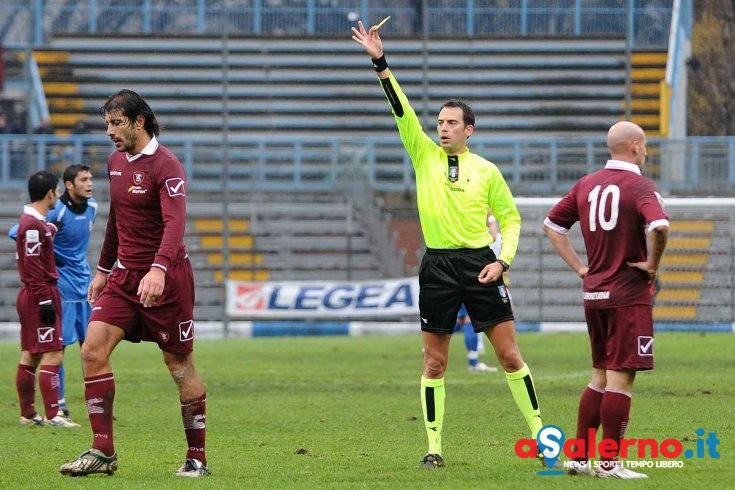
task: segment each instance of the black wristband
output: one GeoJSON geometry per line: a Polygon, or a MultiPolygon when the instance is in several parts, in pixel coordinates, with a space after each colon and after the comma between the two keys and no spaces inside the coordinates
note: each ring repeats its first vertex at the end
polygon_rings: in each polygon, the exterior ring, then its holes
{"type": "Polygon", "coordinates": [[[379,58],[375,59],[375,58],[372,59],[374,70],[379,73],[389,68],[384,54],[379,58]]]}

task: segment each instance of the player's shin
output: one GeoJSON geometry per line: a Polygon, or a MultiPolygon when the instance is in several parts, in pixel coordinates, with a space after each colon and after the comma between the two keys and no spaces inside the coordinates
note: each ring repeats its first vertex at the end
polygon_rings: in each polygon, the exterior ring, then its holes
{"type": "Polygon", "coordinates": [[[21,416],[27,419],[31,419],[36,415],[35,402],[35,385],[36,381],[35,372],[35,366],[19,364],[17,369],[16,380],[16,386],[19,398],[21,416]]]}
{"type": "Polygon", "coordinates": [[[206,426],[206,392],[200,396],[190,400],[181,400],[181,415],[188,447],[186,459],[196,459],[206,466],[207,462],[205,450],[206,426]]]}
{"type": "Polygon", "coordinates": [[[518,371],[511,373],[506,372],[506,378],[513,397],[519,409],[523,415],[529,427],[532,439],[536,439],[537,434],[543,426],[537,395],[530,370],[525,363],[524,366],[518,371]]]}
{"type": "Polygon", "coordinates": [[[46,418],[50,420],[57,415],[59,398],[58,393],[58,366],[54,365],[41,365],[39,368],[39,376],[38,383],[44,405],[45,414],[46,418]]]}
{"type": "Polygon", "coordinates": [[[111,456],[115,454],[113,435],[113,406],[116,389],[114,377],[111,372],[96,376],[85,376],[84,380],[85,386],[85,397],[90,424],[93,434],[93,441],[92,448],[98,450],[106,456],[111,456]]]}
{"type": "Polygon", "coordinates": [[[425,426],[427,434],[429,447],[428,454],[442,454],[441,442],[441,438],[445,404],[445,395],[444,378],[434,379],[426,378],[422,376],[421,381],[421,397],[425,426]]]}

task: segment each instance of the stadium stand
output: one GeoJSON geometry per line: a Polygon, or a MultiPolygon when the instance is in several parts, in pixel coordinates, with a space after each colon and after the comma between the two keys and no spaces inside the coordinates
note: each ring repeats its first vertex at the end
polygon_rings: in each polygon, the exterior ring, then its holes
{"type": "MultiPolygon", "coordinates": [[[[446,98],[461,97],[473,104],[483,133],[495,136],[597,134],[624,114],[621,104],[625,97],[625,49],[620,39],[475,39],[449,40],[431,44],[426,53],[430,64],[425,77],[432,88],[427,110],[431,114],[446,98]]],[[[363,56],[345,39],[311,39],[304,44],[277,38],[233,38],[228,43],[227,89],[230,131],[234,135],[291,134],[385,136],[395,131],[363,56]]],[[[54,125],[64,130],[83,114],[95,118],[101,101],[123,86],[144,92],[169,132],[176,134],[220,135],[222,126],[223,94],[222,43],[218,37],[131,37],[57,36],[38,59],[54,125]],[[75,94],[70,108],[63,100],[75,94]]],[[[408,39],[390,40],[391,63],[409,96],[419,97],[422,84],[422,42],[408,39]]]]}
{"type": "Polygon", "coordinates": [[[665,78],[667,54],[664,50],[659,52],[645,52],[633,53],[631,59],[631,120],[646,130],[647,136],[651,138],[661,135],[660,109],[661,105],[661,83],[665,78]]]}
{"type": "Polygon", "coordinates": [[[84,108],[84,100],[80,97],[78,87],[74,80],[74,75],[71,71],[68,61],[69,57],[68,53],[57,51],[42,51],[38,50],[33,53],[39,66],[39,70],[51,117],[51,123],[60,134],[68,134],[77,122],[87,120],[87,115],[81,112],[84,108]]]}
{"type": "Polygon", "coordinates": [[[658,319],[696,319],[698,315],[698,309],[696,305],[702,298],[702,291],[705,284],[705,275],[710,262],[709,257],[716,225],[716,221],[708,220],[699,221],[685,220],[673,222],[671,227],[672,237],[669,241],[665,258],[665,262],[668,267],[661,274],[661,290],[658,295],[654,313],[658,319]]]}
{"type": "Polygon", "coordinates": [[[224,243],[229,240],[229,252],[228,262],[232,271],[261,280],[339,279],[383,277],[379,262],[373,254],[371,244],[352,205],[339,196],[308,195],[291,198],[266,197],[263,202],[230,202],[231,229],[227,240],[223,235],[223,220],[211,217],[223,214],[223,203],[190,202],[188,213],[192,222],[190,245],[193,257],[201,253],[195,264],[199,285],[216,284],[221,281],[224,243]]]}
{"type": "Polygon", "coordinates": [[[317,279],[322,280],[341,280],[374,278],[388,276],[376,251],[379,247],[366,230],[363,217],[341,192],[333,195],[303,193],[288,195],[263,193],[246,200],[239,196],[230,201],[227,212],[230,225],[228,236],[224,234],[225,210],[223,202],[209,194],[194,191],[189,197],[187,235],[187,245],[195,272],[197,288],[197,318],[209,320],[222,318],[223,311],[223,280],[226,273],[229,278],[248,281],[317,279]],[[225,260],[228,266],[226,271],[222,267],[225,260]]]}

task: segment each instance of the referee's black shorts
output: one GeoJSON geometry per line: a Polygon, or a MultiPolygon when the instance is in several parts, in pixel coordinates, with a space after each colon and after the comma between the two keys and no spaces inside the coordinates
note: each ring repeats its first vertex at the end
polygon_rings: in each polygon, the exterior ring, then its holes
{"type": "Polygon", "coordinates": [[[484,285],[479,282],[478,277],[482,269],[487,265],[497,260],[489,246],[481,249],[428,249],[422,259],[419,274],[419,303],[421,331],[451,334],[454,329],[457,314],[461,305],[464,304],[471,319],[475,331],[479,332],[497,324],[514,318],[509,298],[502,276],[495,282],[484,285]]]}

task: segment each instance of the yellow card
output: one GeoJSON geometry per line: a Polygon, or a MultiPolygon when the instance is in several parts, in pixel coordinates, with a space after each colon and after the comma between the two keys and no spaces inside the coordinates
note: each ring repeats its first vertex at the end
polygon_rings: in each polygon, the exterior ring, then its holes
{"type": "Polygon", "coordinates": [[[372,26],[369,31],[371,32],[375,32],[391,18],[391,16],[388,16],[381,21],[381,22],[376,25],[372,26]]]}

